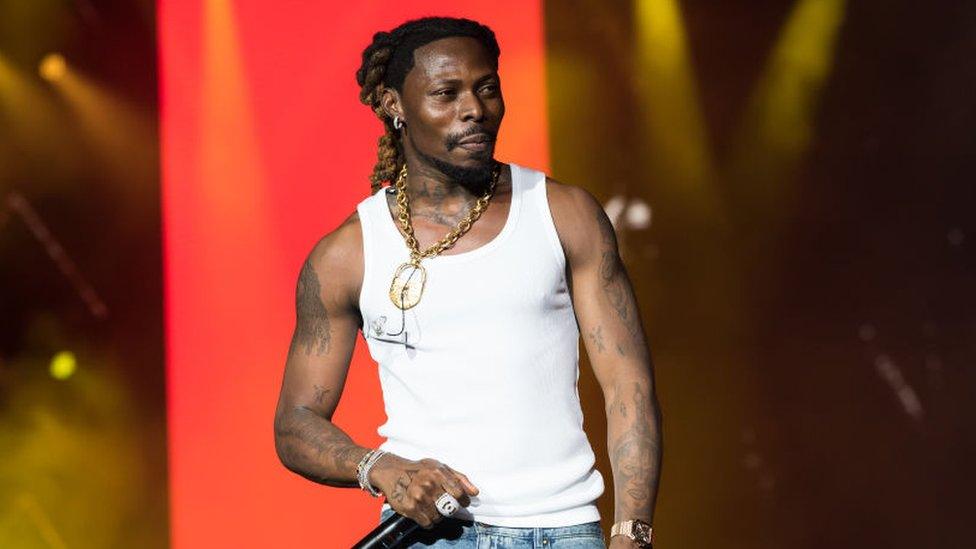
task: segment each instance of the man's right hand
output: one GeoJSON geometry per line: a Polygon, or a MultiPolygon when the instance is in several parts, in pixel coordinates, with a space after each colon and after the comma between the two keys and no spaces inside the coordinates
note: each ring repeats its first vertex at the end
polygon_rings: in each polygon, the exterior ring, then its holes
{"type": "Polygon", "coordinates": [[[434,459],[408,460],[387,452],[370,468],[369,477],[370,483],[383,494],[394,511],[413,520],[426,529],[430,529],[443,518],[437,509],[435,503],[438,498],[446,492],[455,497],[461,506],[466,507],[470,504],[470,496],[478,495],[478,490],[465,475],[434,459]]]}

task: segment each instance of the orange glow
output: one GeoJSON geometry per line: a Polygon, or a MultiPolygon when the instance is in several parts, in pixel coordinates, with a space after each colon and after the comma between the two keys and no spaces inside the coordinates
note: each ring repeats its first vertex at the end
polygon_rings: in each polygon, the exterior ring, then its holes
{"type": "MultiPolygon", "coordinates": [[[[380,123],[359,101],[354,76],[362,51],[374,32],[432,12],[471,17],[488,23],[500,38],[507,113],[499,145],[499,158],[548,169],[541,3],[475,1],[447,10],[434,1],[336,4],[305,2],[282,4],[209,0],[204,3],[174,0],[159,3],[160,80],[171,525],[172,547],[296,547],[311,542],[322,547],[348,546],[377,524],[380,502],[357,490],[322,487],[289,472],[278,462],[273,443],[273,414],[294,319],[294,287],[300,265],[316,240],[339,224],[369,192],[369,181],[380,123]]],[[[374,429],[384,420],[375,366],[359,341],[335,421],[360,444],[374,446],[381,442],[374,429]]]]}
{"type": "Polygon", "coordinates": [[[45,56],[39,65],[39,74],[48,81],[56,81],[61,79],[67,73],[67,64],[63,56],[57,53],[53,53],[45,56]]]}

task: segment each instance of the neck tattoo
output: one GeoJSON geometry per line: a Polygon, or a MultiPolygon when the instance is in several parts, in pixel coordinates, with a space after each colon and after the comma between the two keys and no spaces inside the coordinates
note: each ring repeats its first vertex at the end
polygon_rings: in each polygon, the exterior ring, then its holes
{"type": "Polygon", "coordinates": [[[419,250],[419,245],[415,237],[410,219],[409,205],[406,190],[407,167],[405,163],[401,170],[394,185],[396,192],[396,198],[398,209],[398,220],[403,230],[405,241],[410,251],[410,259],[399,266],[394,273],[389,293],[391,301],[402,310],[410,309],[418,304],[422,296],[426,280],[426,272],[421,263],[423,259],[437,255],[453,246],[462,235],[466,233],[487,207],[496,187],[500,173],[500,164],[493,162],[489,188],[475,203],[468,212],[446,236],[423,251],[419,250]]]}

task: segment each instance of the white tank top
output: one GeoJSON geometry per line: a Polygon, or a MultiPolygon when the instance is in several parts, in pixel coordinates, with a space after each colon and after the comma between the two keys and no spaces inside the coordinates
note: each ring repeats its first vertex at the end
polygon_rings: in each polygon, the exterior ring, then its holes
{"type": "Polygon", "coordinates": [[[388,295],[396,268],[409,259],[409,252],[386,203],[387,186],[357,205],[363,236],[365,268],[359,304],[364,323],[363,331],[371,356],[377,361],[387,420],[377,431],[386,441],[379,447],[407,459],[434,458],[467,475],[481,493],[455,517],[496,525],[516,527],[556,527],[600,520],[595,501],[604,491],[604,483],[585,433],[578,392],[579,333],[565,276],[565,258],[548,206],[544,173],[511,164],[512,180],[511,206],[503,230],[491,241],[470,251],[424,259],[427,278],[421,301],[403,314],[388,295]],[[401,333],[401,317],[407,326],[401,333]]]}

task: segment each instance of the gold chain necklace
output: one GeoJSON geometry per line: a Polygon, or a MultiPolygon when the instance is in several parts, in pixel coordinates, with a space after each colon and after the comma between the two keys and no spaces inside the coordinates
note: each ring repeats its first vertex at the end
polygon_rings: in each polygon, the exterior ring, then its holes
{"type": "Polygon", "coordinates": [[[466,233],[486,208],[494,192],[500,173],[500,164],[494,163],[490,186],[486,193],[478,199],[466,216],[443,238],[423,251],[419,251],[419,245],[414,235],[410,219],[408,199],[406,189],[407,166],[404,164],[398,175],[395,185],[398,210],[398,220],[405,234],[404,238],[410,250],[410,260],[400,265],[395,271],[389,293],[391,300],[398,308],[405,310],[413,307],[419,302],[423,292],[427,273],[420,263],[422,259],[434,256],[453,246],[460,237],[466,233]]]}

